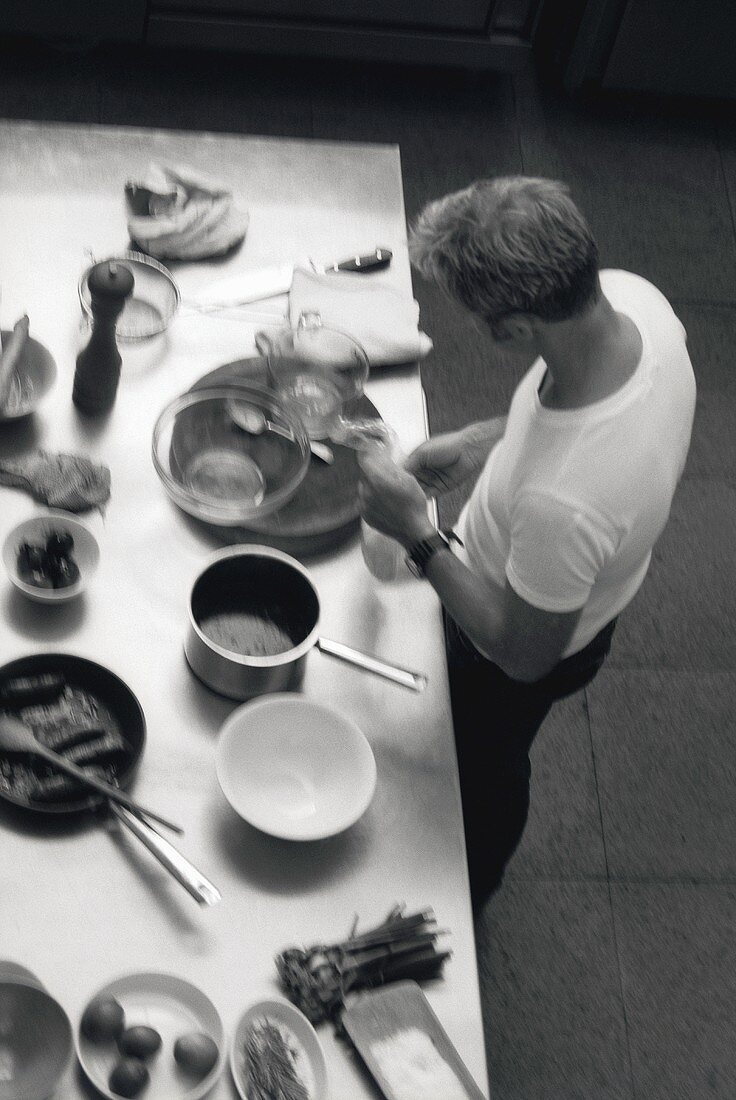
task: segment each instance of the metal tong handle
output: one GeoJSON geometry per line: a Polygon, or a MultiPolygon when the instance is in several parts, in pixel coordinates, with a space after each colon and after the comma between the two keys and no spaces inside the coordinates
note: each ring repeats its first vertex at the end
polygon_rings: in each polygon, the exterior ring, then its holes
{"type": "Polygon", "coordinates": [[[320,636],[316,643],[318,650],[374,673],[403,686],[421,693],[425,688],[428,682],[425,674],[405,669],[388,663],[380,659],[352,648],[344,644],[320,636]]]}
{"type": "Polygon", "coordinates": [[[109,806],[112,812],[148,849],[169,872],[200,904],[213,905],[221,900],[221,895],[214,885],[195,868],[178,850],[151,825],[126,809],[110,801],[109,806]]]}

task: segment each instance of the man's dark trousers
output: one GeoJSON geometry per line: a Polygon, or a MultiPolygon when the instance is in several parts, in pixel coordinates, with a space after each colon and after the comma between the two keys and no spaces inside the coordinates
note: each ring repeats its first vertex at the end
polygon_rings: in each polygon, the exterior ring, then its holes
{"type": "Polygon", "coordinates": [[[616,620],[611,620],[585,648],[558,663],[545,677],[530,684],[509,678],[496,664],[481,656],[448,615],[445,622],[452,710],[458,759],[473,907],[477,912],[501,882],[505,866],[520,841],[528,816],[531,767],[529,753],[533,740],[554,702],[583,688],[597,674],[609,650],[616,620]]]}

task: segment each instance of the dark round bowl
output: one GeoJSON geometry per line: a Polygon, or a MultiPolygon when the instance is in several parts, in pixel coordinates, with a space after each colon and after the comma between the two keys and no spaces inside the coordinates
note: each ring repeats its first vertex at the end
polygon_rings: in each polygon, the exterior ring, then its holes
{"type": "MultiPolygon", "coordinates": [[[[0,709],[21,718],[21,710],[42,702],[30,696],[22,701],[2,699],[3,687],[11,680],[37,677],[48,674],[62,677],[70,687],[81,689],[109,712],[126,744],[120,763],[114,766],[114,779],[122,787],[127,786],[133,777],[143,752],[146,733],[145,717],[139,701],[122,679],[105,667],[85,658],[63,653],[42,653],[22,657],[0,667],[0,709]]],[[[68,814],[97,808],[104,802],[104,796],[91,791],[89,795],[51,801],[35,800],[25,793],[18,782],[12,783],[3,773],[3,766],[11,760],[0,753],[0,798],[21,808],[49,814],[68,814]]]]}

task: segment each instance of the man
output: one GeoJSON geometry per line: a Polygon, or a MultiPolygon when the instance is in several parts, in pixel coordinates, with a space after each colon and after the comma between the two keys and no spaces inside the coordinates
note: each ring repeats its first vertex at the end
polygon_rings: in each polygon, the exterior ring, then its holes
{"type": "Polygon", "coordinates": [[[428,205],[413,228],[410,249],[414,267],[485,324],[492,338],[511,352],[537,357],[514,393],[509,413],[429,440],[413,451],[400,470],[369,456],[362,460],[361,507],[365,520],[402,543],[415,570],[433,585],[446,610],[450,683],[473,899],[476,910],[500,884],[505,866],[521,837],[529,809],[530,746],[553,702],[591,682],[608,652],[616,619],[641,586],[686,460],[695,406],[695,383],[684,330],[664,296],[642,277],[623,271],[599,271],[597,248],[588,226],[563,185],[552,180],[510,177],[483,181],[428,205]],[[428,519],[426,498],[478,478],[457,524],[458,544],[449,542],[428,519]]]}

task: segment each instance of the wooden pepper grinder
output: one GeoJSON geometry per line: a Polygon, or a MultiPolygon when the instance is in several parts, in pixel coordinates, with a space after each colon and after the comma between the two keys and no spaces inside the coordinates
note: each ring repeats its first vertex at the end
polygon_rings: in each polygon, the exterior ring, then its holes
{"type": "Polygon", "coordinates": [[[116,340],[116,322],[133,290],[134,278],[129,268],[121,262],[110,260],[95,265],[89,273],[88,284],[91,298],[92,332],[88,345],[77,356],[72,398],[74,403],[82,412],[90,415],[101,414],[110,410],[115,400],[122,362],[116,340]]]}

